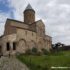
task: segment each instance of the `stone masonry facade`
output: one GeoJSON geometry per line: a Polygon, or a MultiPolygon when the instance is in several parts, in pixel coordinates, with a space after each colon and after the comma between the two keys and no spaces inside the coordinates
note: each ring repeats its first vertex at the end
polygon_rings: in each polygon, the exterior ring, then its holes
{"type": "Polygon", "coordinates": [[[11,19],[8,19],[6,20],[5,29],[3,36],[0,37],[0,53],[4,54],[2,55],[14,54],[18,52],[21,53],[25,53],[27,49],[32,49],[34,47],[38,49],[40,52],[42,48],[43,50],[43,48],[48,50],[49,51],[51,49],[52,39],[51,37],[45,34],[45,26],[42,20],[35,21],[35,12],[29,3],[24,12],[24,22],[19,21],[11,19]]]}

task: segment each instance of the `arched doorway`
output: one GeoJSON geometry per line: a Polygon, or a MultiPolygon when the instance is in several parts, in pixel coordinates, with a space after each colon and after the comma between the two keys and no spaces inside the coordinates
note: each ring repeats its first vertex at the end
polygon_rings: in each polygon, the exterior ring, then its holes
{"type": "Polygon", "coordinates": [[[24,53],[26,49],[26,41],[23,39],[22,39],[18,41],[18,50],[22,53],[24,53]]]}

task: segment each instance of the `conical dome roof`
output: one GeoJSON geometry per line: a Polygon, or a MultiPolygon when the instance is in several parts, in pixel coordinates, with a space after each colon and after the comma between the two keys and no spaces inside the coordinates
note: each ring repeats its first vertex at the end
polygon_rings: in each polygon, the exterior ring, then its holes
{"type": "Polygon", "coordinates": [[[34,10],[30,4],[28,4],[25,10],[33,10],[34,12],[34,10]]]}

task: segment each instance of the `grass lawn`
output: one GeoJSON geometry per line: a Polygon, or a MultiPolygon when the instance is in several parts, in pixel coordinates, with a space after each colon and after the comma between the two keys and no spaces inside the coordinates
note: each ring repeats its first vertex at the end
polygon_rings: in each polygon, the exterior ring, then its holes
{"type": "Polygon", "coordinates": [[[45,55],[40,56],[34,55],[20,55],[16,57],[22,62],[26,64],[30,69],[31,70],[70,70],[70,69],[51,69],[52,66],[56,67],[60,67],[58,66],[63,67],[70,67],[70,51],[65,51],[57,53],[53,54],[45,55]]]}

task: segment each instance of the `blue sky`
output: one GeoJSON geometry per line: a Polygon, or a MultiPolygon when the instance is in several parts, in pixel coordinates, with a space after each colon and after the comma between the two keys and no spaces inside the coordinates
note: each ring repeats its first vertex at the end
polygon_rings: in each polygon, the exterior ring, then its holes
{"type": "Polygon", "coordinates": [[[0,0],[0,12],[7,14],[9,14],[11,18],[14,18],[14,16],[13,12],[14,8],[9,6],[10,4],[8,0],[0,0]]]}
{"type": "Polygon", "coordinates": [[[42,19],[45,25],[46,33],[47,34],[51,36],[52,36],[53,43],[60,42],[67,44],[70,44],[70,0],[0,0],[0,35],[3,35],[5,23],[7,18],[9,18],[17,20],[23,21],[23,12],[26,7],[28,3],[30,3],[32,7],[33,7],[36,12],[36,20],[42,19]]]}
{"type": "Polygon", "coordinates": [[[6,13],[12,10],[11,9],[9,6],[9,2],[6,0],[5,1],[1,0],[0,3],[0,11],[6,13]]]}

